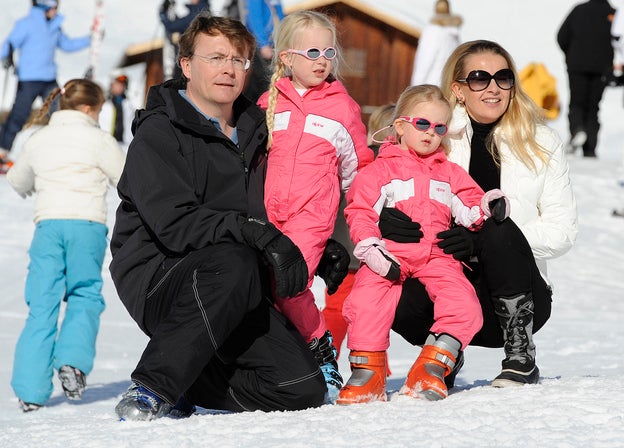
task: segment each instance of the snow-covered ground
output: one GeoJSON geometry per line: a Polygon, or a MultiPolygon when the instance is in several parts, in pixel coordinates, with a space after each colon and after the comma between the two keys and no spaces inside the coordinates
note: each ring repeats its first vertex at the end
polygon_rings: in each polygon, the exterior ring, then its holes
{"type": "MultiPolygon", "coordinates": [[[[624,153],[623,88],[608,88],[601,109],[602,125],[597,160],[569,157],[578,206],[580,232],[574,249],[549,264],[549,273],[555,284],[552,318],[536,336],[541,384],[514,389],[493,389],[487,384],[499,372],[502,350],[468,347],[465,365],[449,398],[440,402],[423,402],[391,394],[390,402],[348,407],[328,406],[305,411],[216,415],[204,413],[185,420],[161,419],[150,423],[118,422],[113,411],[147,340],[128,316],[117,297],[106,268],[104,274],[107,305],[98,339],[95,367],[88,379],[89,386],[81,402],[67,402],[57,380],[52,398],[43,410],[23,415],[9,385],[15,344],[28,312],[22,296],[28,260],[27,252],[33,232],[32,215],[33,199],[23,200],[9,188],[5,178],[0,178],[0,271],[3,275],[0,290],[0,446],[91,447],[189,447],[194,446],[245,447],[315,447],[319,446],[460,447],[618,447],[624,444],[624,388],[622,352],[624,328],[624,219],[611,217],[611,208],[624,205],[624,191],[616,185],[622,177],[622,157],[624,153]]],[[[544,61],[558,79],[565,111],[552,125],[567,139],[565,108],[567,100],[565,69],[553,35],[570,7],[569,0],[473,0],[469,2],[453,2],[454,10],[465,17],[464,39],[488,38],[500,41],[514,55],[520,67],[533,60],[544,61]]],[[[109,24],[106,39],[116,45],[103,51],[102,67],[113,67],[118,59],[118,49],[132,42],[148,39],[155,33],[157,0],[107,0],[109,24]],[[120,8],[126,8],[124,16],[146,18],[138,25],[120,17],[120,8]]],[[[418,351],[393,333],[389,359],[393,373],[387,388],[398,391],[418,351]]],[[[76,35],[88,28],[92,5],[84,0],[62,0],[61,9],[68,17],[67,33],[76,35]]],[[[8,33],[11,21],[29,9],[26,1],[0,0],[0,40],[8,33]]],[[[58,59],[62,66],[60,81],[84,74],[85,53],[58,59]]],[[[428,17],[433,1],[408,0],[424,10],[419,16],[428,17]]],[[[111,228],[117,198],[112,191],[109,198],[111,228]]],[[[342,374],[348,377],[346,360],[340,362],[342,374]]]]}

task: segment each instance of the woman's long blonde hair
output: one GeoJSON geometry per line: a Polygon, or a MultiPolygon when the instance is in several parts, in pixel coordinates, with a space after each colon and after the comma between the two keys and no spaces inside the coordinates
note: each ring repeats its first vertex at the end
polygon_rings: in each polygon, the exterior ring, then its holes
{"type": "Polygon", "coordinates": [[[448,59],[443,70],[441,86],[443,92],[453,109],[459,102],[452,90],[452,84],[459,79],[465,78],[465,62],[469,56],[482,53],[491,53],[502,56],[506,61],[509,69],[513,71],[516,82],[511,91],[511,97],[509,106],[496,125],[492,133],[493,138],[487,142],[488,151],[492,154],[494,160],[498,161],[500,156],[496,154],[496,147],[500,145],[504,136],[513,154],[526,166],[534,172],[538,170],[534,157],[547,164],[548,157],[545,149],[536,142],[536,126],[544,122],[541,111],[523,90],[518,82],[519,78],[515,64],[509,53],[502,47],[498,43],[486,40],[477,40],[464,43],[457,47],[448,59]]]}
{"type": "Polygon", "coordinates": [[[274,34],[275,49],[273,59],[273,64],[274,70],[269,87],[268,104],[266,114],[266,119],[269,137],[268,136],[267,149],[270,149],[272,142],[272,134],[274,127],[274,119],[278,93],[276,82],[283,77],[291,75],[290,70],[280,58],[280,53],[296,46],[296,39],[299,31],[312,27],[327,29],[331,31],[333,40],[333,46],[337,49],[337,54],[336,58],[332,60],[332,70],[331,74],[334,78],[338,78],[339,68],[341,59],[339,50],[337,44],[337,35],[335,27],[332,21],[324,14],[314,11],[298,11],[286,16],[278,26],[274,34]]]}

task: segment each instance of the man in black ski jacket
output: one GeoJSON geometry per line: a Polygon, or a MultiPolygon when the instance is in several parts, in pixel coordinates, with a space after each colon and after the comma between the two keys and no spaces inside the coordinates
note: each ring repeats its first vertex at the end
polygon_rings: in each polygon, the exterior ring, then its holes
{"type": "Polygon", "coordinates": [[[132,384],[115,409],[121,419],[149,420],[167,415],[188,416],[195,406],[233,411],[254,410],[294,410],[321,405],[326,391],[324,378],[308,347],[295,329],[276,311],[269,298],[274,287],[279,295],[293,296],[307,287],[307,266],[298,248],[265,219],[263,200],[267,133],[264,112],[241,95],[255,45],[254,38],[241,23],[233,19],[198,15],[181,38],[179,60],[184,77],[150,88],[145,110],[139,112],[134,122],[135,134],[118,188],[121,199],[111,243],[113,257],[110,268],[118,294],[134,320],[150,339],[132,376],[132,384]]]}
{"type": "Polygon", "coordinates": [[[614,52],[611,42],[611,25],[615,11],[607,0],[590,0],[574,7],[562,24],[557,35],[557,41],[565,56],[569,81],[570,98],[568,115],[570,134],[569,150],[574,151],[581,147],[585,157],[596,157],[595,149],[597,145],[599,128],[599,105],[609,77],[612,73],[614,52]]]}

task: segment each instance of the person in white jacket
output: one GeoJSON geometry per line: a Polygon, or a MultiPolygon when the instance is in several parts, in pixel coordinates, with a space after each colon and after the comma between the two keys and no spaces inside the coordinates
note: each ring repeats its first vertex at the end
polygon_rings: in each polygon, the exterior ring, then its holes
{"type": "Polygon", "coordinates": [[[126,150],[133,137],[131,129],[136,109],[132,103],[127,97],[127,91],[129,79],[124,73],[116,73],[112,79],[110,86],[108,98],[103,105],[99,117],[99,126],[105,131],[110,133],[119,143],[126,150]]]}
{"type": "Polygon", "coordinates": [[[461,42],[460,30],[463,20],[461,16],[451,14],[448,0],[437,0],[435,6],[435,13],[428,24],[424,27],[420,36],[416,53],[413,72],[411,81],[411,85],[431,84],[439,86],[444,65],[449,56],[461,42]]]}
{"type": "Polygon", "coordinates": [[[52,377],[56,369],[67,399],[79,400],[86,386],[86,377],[93,368],[96,338],[105,304],[102,294],[102,266],[107,245],[107,183],[115,187],[121,175],[125,156],[114,138],[98,127],[97,119],[104,100],[103,90],[91,80],[75,79],[52,91],[44,103],[39,115],[47,114],[51,103],[58,98],[61,109],[51,115],[49,124],[36,131],[26,142],[21,154],[7,174],[8,183],[23,197],[36,193],[34,219],[36,227],[29,252],[30,260],[25,289],[25,300],[29,308],[28,318],[16,346],[11,385],[24,412],[36,410],[45,404],[53,390],[52,377]],[[61,302],[66,302],[65,313],[59,332],[58,321],[61,302]]]}
{"type": "MultiPolygon", "coordinates": [[[[547,277],[546,260],[562,255],[572,247],[577,235],[577,212],[563,145],[558,135],[544,124],[540,111],[516,82],[518,77],[514,62],[508,52],[495,42],[480,40],[461,44],[450,57],[443,74],[442,89],[454,108],[448,135],[449,159],[463,167],[485,191],[499,187],[510,201],[511,218],[500,223],[488,219],[478,234],[459,227],[438,233],[439,246],[470,267],[463,272],[475,286],[482,308],[485,323],[469,344],[490,347],[504,347],[505,358],[502,362],[502,371],[491,384],[496,387],[503,387],[537,383],[539,378],[533,334],[545,324],[551,313],[552,285],[547,277]]],[[[423,344],[433,321],[433,312],[423,287],[414,280],[404,282],[403,292],[392,328],[413,344],[423,344]]],[[[410,235],[404,229],[412,225],[412,235],[420,229],[419,224],[403,220],[398,224],[382,212],[380,223],[381,234],[410,235]]],[[[444,374],[450,388],[463,360],[458,362],[444,374]]]]}

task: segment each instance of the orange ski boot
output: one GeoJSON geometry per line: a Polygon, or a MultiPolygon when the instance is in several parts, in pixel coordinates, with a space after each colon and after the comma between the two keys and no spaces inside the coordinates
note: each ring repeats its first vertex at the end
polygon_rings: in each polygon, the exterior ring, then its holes
{"type": "Polygon", "coordinates": [[[366,351],[351,351],[349,357],[352,374],[345,386],[341,389],[336,403],[340,405],[346,405],[376,401],[386,401],[386,367],[387,357],[385,351],[368,352],[366,351]]]}
{"type": "Polygon", "coordinates": [[[447,334],[442,334],[438,336],[430,335],[427,339],[419,356],[411,368],[407,376],[406,381],[399,394],[408,395],[415,398],[422,398],[432,401],[443,399],[448,396],[448,390],[446,385],[444,379],[451,371],[455,365],[461,344],[458,340],[447,334]]]}

